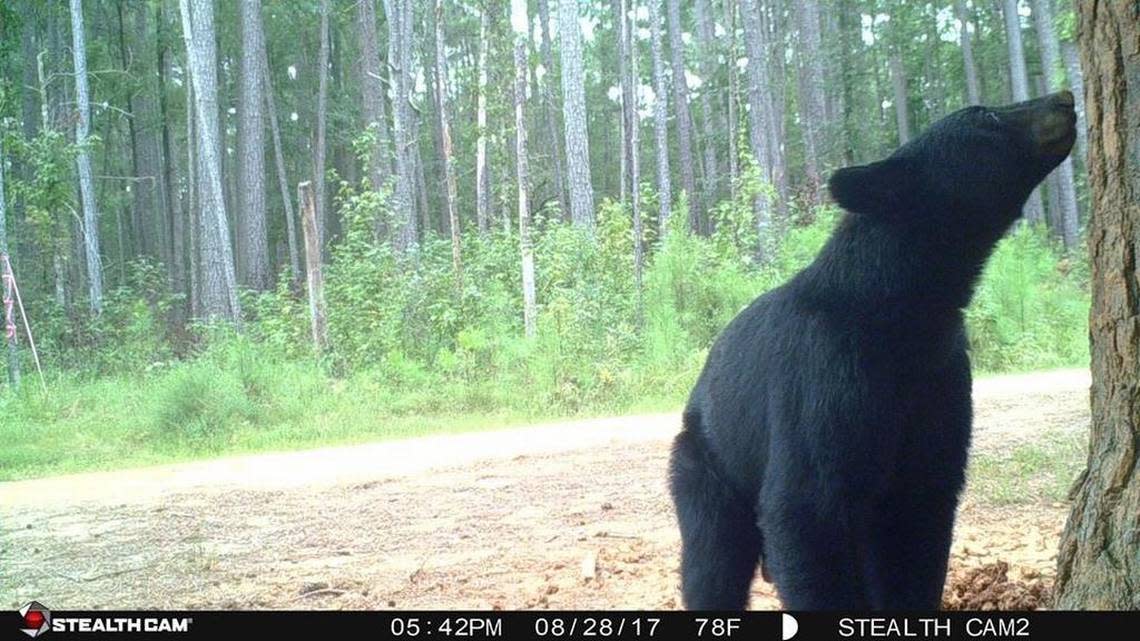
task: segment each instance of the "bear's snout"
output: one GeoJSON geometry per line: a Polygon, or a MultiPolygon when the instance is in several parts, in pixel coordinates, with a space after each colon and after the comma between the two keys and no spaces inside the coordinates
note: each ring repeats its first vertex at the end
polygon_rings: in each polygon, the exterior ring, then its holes
{"type": "Polygon", "coordinates": [[[1051,158],[1067,156],[1076,140],[1076,130],[1075,97],[1070,91],[1064,90],[1026,103],[1030,116],[1032,137],[1038,153],[1051,158]]]}
{"type": "Polygon", "coordinates": [[[1069,153],[1076,139],[1076,130],[1075,97],[1069,90],[1059,92],[1031,100],[995,109],[994,113],[1002,123],[1016,130],[1028,142],[1035,153],[1048,160],[1058,162],[1069,153]]]}

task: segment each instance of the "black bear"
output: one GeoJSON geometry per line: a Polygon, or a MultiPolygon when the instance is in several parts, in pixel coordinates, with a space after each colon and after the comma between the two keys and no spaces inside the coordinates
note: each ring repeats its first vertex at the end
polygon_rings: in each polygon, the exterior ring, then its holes
{"type": "Polygon", "coordinates": [[[691,609],[727,610],[745,608],[756,566],[774,583],[787,609],[936,609],[940,602],[959,492],[963,485],[972,420],[971,379],[963,312],[991,251],[1017,218],[1034,187],[1068,155],[1075,137],[1074,97],[1067,91],[999,108],[973,106],[949,115],[881,162],[838,170],[828,181],[833,200],[847,212],[816,259],[787,283],[758,297],[725,328],[714,344],[683,414],[683,428],[672,446],[670,484],[682,538],[681,571],[684,605],[691,609]]]}

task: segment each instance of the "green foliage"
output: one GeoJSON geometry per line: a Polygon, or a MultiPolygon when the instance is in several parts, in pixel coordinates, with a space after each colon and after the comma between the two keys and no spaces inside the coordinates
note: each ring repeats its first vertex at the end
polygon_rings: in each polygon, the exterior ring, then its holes
{"type": "MultiPolygon", "coordinates": [[[[638,323],[633,269],[632,224],[627,207],[603,201],[593,233],[539,213],[534,224],[538,312],[537,337],[523,339],[518,238],[499,231],[483,235],[465,229],[463,280],[457,284],[451,266],[450,242],[430,234],[413,256],[401,258],[372,231],[387,215],[383,199],[366,190],[342,189],[343,237],[325,268],[330,348],[318,358],[311,345],[307,297],[283,276],[276,291],[245,296],[249,313],[240,335],[222,327],[191,327],[190,353],[176,359],[164,320],[171,303],[160,267],[144,261],[132,263],[125,284],[109,293],[103,317],[84,326],[61,313],[40,324],[51,371],[69,371],[53,381],[48,399],[29,393],[0,395],[0,409],[14,418],[0,427],[0,437],[20,442],[35,425],[51,425],[49,443],[69,430],[81,443],[68,454],[48,454],[27,442],[0,455],[0,462],[26,475],[33,464],[66,469],[113,464],[112,444],[138,449],[131,459],[141,462],[193,454],[406,435],[479,417],[499,423],[572,414],[605,414],[677,406],[690,390],[711,344],[724,325],[756,296],[784,282],[816,256],[842,214],[826,207],[785,223],[780,243],[758,264],[749,190],[765,188],[755,179],[736,201],[719,204],[711,214],[716,231],[708,238],[689,234],[684,215],[673,215],[664,239],[649,230],[643,282],[644,318],[638,323]]],[[[999,244],[967,313],[972,360],[979,371],[990,372],[1087,364],[1088,266],[1061,257],[1042,230],[1023,227],[999,244]]],[[[646,218],[643,227],[656,231],[656,221],[646,218]]]]}
{"type": "Polygon", "coordinates": [[[1087,264],[1076,260],[1060,259],[1042,230],[1023,225],[1000,243],[990,261],[967,314],[972,362],[978,370],[990,372],[1013,371],[1088,364],[1088,343],[1089,277],[1087,264]]]}
{"type": "Polygon", "coordinates": [[[129,371],[147,371],[173,358],[173,348],[167,319],[176,298],[169,293],[162,265],[146,259],[139,259],[126,264],[124,283],[105,292],[103,313],[96,318],[73,314],[50,298],[41,297],[31,300],[27,312],[33,320],[37,346],[46,368],[53,370],[65,370],[90,376],[96,376],[129,371]]]}

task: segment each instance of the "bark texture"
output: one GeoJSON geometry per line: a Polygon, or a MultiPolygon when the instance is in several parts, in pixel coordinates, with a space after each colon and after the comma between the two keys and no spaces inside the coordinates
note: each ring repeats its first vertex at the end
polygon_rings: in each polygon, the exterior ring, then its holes
{"type": "Polygon", "coordinates": [[[584,85],[584,62],[577,2],[564,0],[559,3],[559,26],[563,98],[563,108],[571,215],[574,224],[592,229],[595,223],[593,191],[591,178],[584,85]]]}
{"type": "Polygon", "coordinates": [[[1140,234],[1140,4],[1110,0],[1084,0],[1078,5],[1080,58],[1086,70],[1086,112],[1091,130],[1089,156],[1091,207],[1090,247],[1092,262],[1093,299],[1090,319],[1092,383],[1091,396],[1092,421],[1087,470],[1074,489],[1074,504],[1061,539],[1055,604],[1062,609],[1140,609],[1140,475],[1137,468],[1137,449],[1140,442],[1140,234]]]}

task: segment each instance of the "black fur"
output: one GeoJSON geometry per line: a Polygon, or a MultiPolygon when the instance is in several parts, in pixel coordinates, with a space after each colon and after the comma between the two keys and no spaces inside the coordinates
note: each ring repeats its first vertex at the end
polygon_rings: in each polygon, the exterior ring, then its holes
{"type": "Polygon", "coordinates": [[[730,323],[714,344],[684,413],[684,428],[675,441],[671,463],[671,488],[682,536],[682,589],[685,606],[694,609],[737,609],[745,607],[757,562],[774,582],[788,609],[930,609],[938,607],[944,582],[955,511],[964,479],[971,424],[971,377],[962,311],[994,245],[1017,217],[1032,188],[1064,157],[1072,143],[1047,146],[1041,139],[1064,131],[1041,125],[1072,114],[1070,94],[1068,108],[1053,97],[998,109],[974,107],[950,115],[882,162],[838,171],[828,183],[835,201],[849,212],[813,263],[786,284],[759,297],[730,323]]]}

